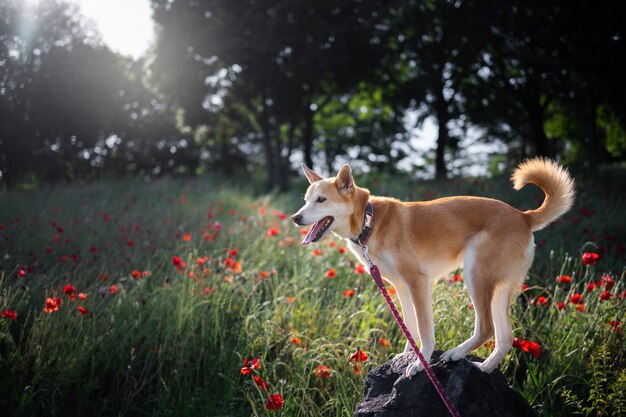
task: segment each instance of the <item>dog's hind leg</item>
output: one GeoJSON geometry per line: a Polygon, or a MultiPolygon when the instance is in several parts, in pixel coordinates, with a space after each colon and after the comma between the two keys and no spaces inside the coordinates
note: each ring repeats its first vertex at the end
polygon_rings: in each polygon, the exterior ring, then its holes
{"type": "Polygon", "coordinates": [[[507,287],[497,290],[491,303],[491,307],[493,316],[493,322],[495,329],[495,349],[484,362],[475,364],[484,372],[489,374],[504,358],[512,346],[513,339],[513,335],[509,317],[509,310],[511,289],[507,287]]]}

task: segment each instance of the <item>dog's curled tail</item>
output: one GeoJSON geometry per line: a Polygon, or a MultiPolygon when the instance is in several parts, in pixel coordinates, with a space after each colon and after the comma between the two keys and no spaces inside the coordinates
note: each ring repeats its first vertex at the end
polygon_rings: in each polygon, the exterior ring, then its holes
{"type": "Polygon", "coordinates": [[[574,182],[568,171],[552,160],[544,158],[538,158],[525,161],[519,165],[512,175],[511,179],[515,190],[519,190],[528,183],[534,184],[540,187],[545,193],[545,198],[542,205],[537,209],[524,212],[529,220],[532,231],[540,230],[569,210],[573,206],[575,191],[574,182]]]}

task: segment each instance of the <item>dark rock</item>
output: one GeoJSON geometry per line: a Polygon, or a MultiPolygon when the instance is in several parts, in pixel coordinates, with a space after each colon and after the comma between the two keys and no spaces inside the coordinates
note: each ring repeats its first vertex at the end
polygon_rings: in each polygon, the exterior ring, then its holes
{"type": "MultiPolygon", "coordinates": [[[[357,406],[354,417],[450,417],[448,411],[425,372],[421,372],[410,379],[404,376],[407,366],[416,359],[416,355],[412,351],[398,356],[368,373],[365,382],[365,397],[357,406]]],[[[431,365],[435,374],[443,386],[462,417],[481,417],[485,416],[496,417],[538,417],[535,412],[519,393],[510,388],[502,374],[497,369],[488,375],[479,370],[470,360],[481,362],[481,358],[473,357],[455,362],[447,363],[437,362],[443,351],[435,351],[432,356],[431,365]]]]}

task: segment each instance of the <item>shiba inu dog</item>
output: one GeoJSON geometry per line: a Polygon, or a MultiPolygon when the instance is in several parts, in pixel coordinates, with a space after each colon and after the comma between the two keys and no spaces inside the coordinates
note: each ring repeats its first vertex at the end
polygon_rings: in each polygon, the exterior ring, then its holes
{"type": "MultiPolygon", "coordinates": [[[[297,226],[312,225],[302,244],[320,241],[329,231],[346,240],[348,246],[361,263],[367,266],[362,245],[367,244],[370,258],[379,268],[383,277],[396,288],[406,324],[413,338],[420,341],[423,355],[428,362],[434,348],[434,326],[432,308],[431,281],[463,265],[463,276],[473,303],[475,322],[472,337],[442,355],[442,361],[457,361],[495,336],[495,348],[484,362],[475,364],[488,374],[500,363],[512,346],[513,336],[509,318],[509,307],[512,299],[519,291],[532,262],[534,254],[533,232],[545,227],[571,208],[574,200],[574,183],[567,171],[556,163],[547,159],[538,158],[521,163],[512,176],[513,188],[519,190],[529,182],[538,186],[545,192],[545,199],[539,208],[522,212],[499,200],[467,196],[450,197],[421,202],[402,202],[393,198],[371,196],[369,191],[356,185],[349,165],[344,165],[335,177],[325,178],[303,165],[302,169],[310,184],[304,198],[306,204],[291,217],[297,226]]],[[[424,368],[417,360],[406,369],[409,378],[424,368]]],[[[408,342],[405,351],[410,350],[408,342]]]]}

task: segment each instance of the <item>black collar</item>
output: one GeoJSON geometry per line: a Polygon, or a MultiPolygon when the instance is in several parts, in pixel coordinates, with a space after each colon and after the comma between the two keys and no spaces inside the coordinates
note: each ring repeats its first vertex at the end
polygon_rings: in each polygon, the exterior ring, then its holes
{"type": "Polygon", "coordinates": [[[351,239],[353,242],[362,246],[366,245],[367,241],[371,234],[373,226],[374,214],[373,208],[372,204],[368,201],[365,209],[365,213],[364,224],[362,231],[356,239],[351,239]]]}

